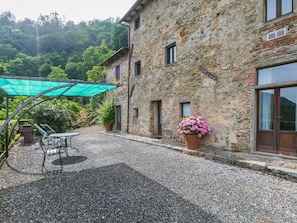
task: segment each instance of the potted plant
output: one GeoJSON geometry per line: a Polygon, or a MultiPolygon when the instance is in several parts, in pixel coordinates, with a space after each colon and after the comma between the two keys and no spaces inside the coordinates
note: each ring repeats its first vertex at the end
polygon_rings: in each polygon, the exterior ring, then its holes
{"type": "Polygon", "coordinates": [[[114,100],[113,98],[109,99],[105,98],[102,103],[99,107],[99,123],[105,127],[106,131],[111,131],[114,123],[115,121],[115,107],[114,100]]]}
{"type": "Polygon", "coordinates": [[[199,116],[191,116],[187,118],[186,118],[179,123],[177,130],[178,133],[184,136],[185,141],[187,149],[198,149],[200,145],[200,139],[206,135],[211,133],[211,130],[209,125],[203,117],[199,116]]]}

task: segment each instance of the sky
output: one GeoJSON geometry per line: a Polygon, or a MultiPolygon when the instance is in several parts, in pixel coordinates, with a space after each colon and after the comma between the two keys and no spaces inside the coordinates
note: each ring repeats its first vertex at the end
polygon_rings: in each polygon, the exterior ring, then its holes
{"type": "Polygon", "coordinates": [[[26,17],[36,22],[39,15],[48,15],[52,12],[56,12],[60,15],[58,17],[66,20],[67,21],[71,20],[78,24],[81,21],[88,21],[96,19],[104,20],[110,17],[118,17],[122,18],[128,11],[132,7],[136,0],[0,0],[0,13],[7,11],[9,11],[16,17],[16,21],[22,20],[26,17]]]}

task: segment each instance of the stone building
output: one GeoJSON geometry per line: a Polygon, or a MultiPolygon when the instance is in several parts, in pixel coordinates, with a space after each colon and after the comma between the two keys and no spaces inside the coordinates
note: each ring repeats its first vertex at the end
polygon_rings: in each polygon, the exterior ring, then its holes
{"type": "Polygon", "coordinates": [[[127,130],[127,119],[128,121],[127,115],[128,107],[127,109],[128,103],[128,91],[127,87],[128,83],[128,47],[123,47],[116,52],[111,56],[101,63],[100,65],[106,67],[106,83],[111,83],[121,85],[111,93],[106,94],[114,98],[115,98],[116,106],[116,124],[112,127],[116,130],[120,130],[124,129],[127,130]]]}
{"type": "Polygon", "coordinates": [[[253,151],[297,156],[297,44],[297,0],[251,0],[247,1],[225,0],[212,1],[200,0],[138,0],[122,18],[120,23],[129,25],[129,52],[116,60],[106,61],[108,80],[115,75],[117,66],[122,64],[120,81],[123,85],[115,91],[109,92],[108,95],[115,97],[122,125],[120,129],[129,133],[172,140],[183,140],[177,133],[176,129],[183,116],[194,115],[203,116],[211,126],[212,134],[203,138],[201,143],[212,147],[249,152],[253,151]]]}

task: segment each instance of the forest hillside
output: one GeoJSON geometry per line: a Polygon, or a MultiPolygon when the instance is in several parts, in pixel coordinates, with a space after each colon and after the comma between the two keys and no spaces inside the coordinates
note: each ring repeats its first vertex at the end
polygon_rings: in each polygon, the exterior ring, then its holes
{"type": "MultiPolygon", "coordinates": [[[[54,12],[48,15],[40,15],[37,21],[33,21],[28,19],[16,21],[15,16],[10,12],[3,12],[0,16],[0,75],[42,77],[88,80],[87,73],[93,71],[102,72],[102,69],[98,69],[98,65],[117,50],[128,44],[128,32],[127,28],[119,23],[119,18],[111,18],[104,20],[94,20],[87,22],[81,22],[77,24],[71,21],[64,22],[58,13],[54,12]]],[[[91,81],[102,81],[100,79],[91,81]]]]}

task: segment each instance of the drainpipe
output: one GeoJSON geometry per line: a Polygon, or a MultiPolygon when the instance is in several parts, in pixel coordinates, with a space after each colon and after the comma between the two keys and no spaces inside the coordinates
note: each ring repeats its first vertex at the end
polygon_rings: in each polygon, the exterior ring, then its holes
{"type": "Polygon", "coordinates": [[[133,45],[130,48],[130,26],[124,23],[120,22],[120,24],[128,28],[128,72],[127,89],[127,133],[129,133],[130,115],[129,117],[130,105],[130,84],[131,66],[131,61],[133,45]]]}

